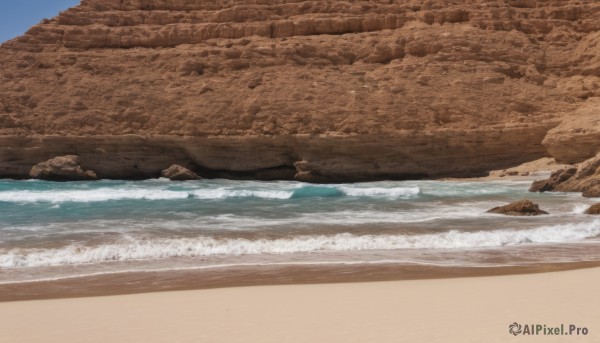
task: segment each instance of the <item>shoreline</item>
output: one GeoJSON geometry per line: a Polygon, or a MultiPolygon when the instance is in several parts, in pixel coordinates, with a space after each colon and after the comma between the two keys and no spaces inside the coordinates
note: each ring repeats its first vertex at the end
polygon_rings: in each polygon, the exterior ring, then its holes
{"type": "Polygon", "coordinates": [[[317,264],[298,266],[291,265],[240,267],[210,270],[183,270],[111,273],[98,275],[69,277],[53,280],[29,281],[0,284],[0,303],[39,300],[110,296],[177,291],[234,288],[258,286],[336,284],[372,282],[443,279],[534,274],[594,268],[600,268],[600,261],[584,261],[580,262],[544,263],[516,266],[478,267],[449,267],[421,264],[368,264],[321,266],[317,264]]]}
{"type": "MultiPolygon", "coordinates": [[[[345,283],[379,281],[414,280],[525,274],[530,274],[587,268],[600,267],[600,260],[570,262],[536,262],[520,265],[472,266],[456,266],[430,265],[423,263],[398,262],[390,263],[358,263],[354,264],[332,263],[327,266],[310,263],[303,265],[288,264],[272,265],[237,266],[210,269],[194,268],[177,269],[177,261],[173,261],[173,270],[147,271],[121,271],[60,277],[56,279],[48,279],[0,283],[0,302],[31,300],[69,298],[95,296],[106,296],[155,292],[223,288],[270,285],[345,283]]],[[[496,170],[487,177],[468,179],[442,179],[438,181],[515,181],[528,182],[533,180],[534,175],[510,175],[499,177],[496,170]]],[[[548,159],[527,163],[536,172],[550,172],[550,170],[540,170],[540,165],[548,165],[548,159]]],[[[524,166],[514,167],[523,170],[524,166]]]]}
{"type": "Polygon", "coordinates": [[[600,299],[591,285],[600,282],[600,267],[575,270],[534,274],[423,280],[306,285],[287,285],[229,288],[81,298],[0,303],[0,329],[4,340],[11,342],[43,343],[98,342],[301,342],[497,342],[518,342],[524,339],[533,342],[565,342],[567,337],[575,341],[597,341],[600,319],[600,299]],[[574,325],[588,329],[586,336],[530,336],[523,338],[509,333],[509,327],[513,322],[553,326],[574,325]]]}

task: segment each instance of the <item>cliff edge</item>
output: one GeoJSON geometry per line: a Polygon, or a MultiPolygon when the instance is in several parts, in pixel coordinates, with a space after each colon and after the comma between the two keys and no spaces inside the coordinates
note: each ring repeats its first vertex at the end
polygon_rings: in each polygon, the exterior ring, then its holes
{"type": "Polygon", "coordinates": [[[0,177],[25,177],[33,165],[59,155],[79,155],[82,165],[95,171],[100,178],[156,177],[171,164],[187,165],[207,176],[272,179],[295,179],[319,182],[453,176],[477,176],[549,155],[564,163],[577,163],[600,152],[598,117],[600,80],[600,3],[594,1],[548,0],[448,0],[324,1],[278,0],[205,1],[175,0],[83,0],[81,4],[31,28],[26,34],[0,45],[0,177]]]}

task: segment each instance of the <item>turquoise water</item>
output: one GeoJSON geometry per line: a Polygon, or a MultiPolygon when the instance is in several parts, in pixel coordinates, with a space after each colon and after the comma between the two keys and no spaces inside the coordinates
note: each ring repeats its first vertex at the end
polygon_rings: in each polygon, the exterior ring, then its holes
{"type": "Polygon", "coordinates": [[[421,181],[382,182],[330,185],[317,185],[294,182],[271,182],[212,180],[178,182],[159,179],[142,181],[53,182],[0,180],[0,281],[43,278],[101,271],[184,268],[226,263],[318,263],[322,261],[352,263],[384,261],[449,264],[521,263],[540,260],[569,261],[596,259],[586,247],[596,243],[600,230],[600,220],[582,213],[593,202],[576,194],[555,193],[535,194],[527,192],[530,182],[500,181],[491,182],[421,181]],[[517,218],[484,213],[490,208],[527,197],[552,214],[538,217],[517,218]],[[531,256],[532,248],[545,252],[537,258],[531,256]]]}

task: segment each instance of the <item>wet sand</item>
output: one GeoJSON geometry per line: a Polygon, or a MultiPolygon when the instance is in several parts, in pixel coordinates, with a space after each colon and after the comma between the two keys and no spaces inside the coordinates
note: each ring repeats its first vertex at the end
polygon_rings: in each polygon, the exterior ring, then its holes
{"type": "Polygon", "coordinates": [[[600,261],[583,262],[530,264],[522,266],[490,267],[444,267],[433,265],[392,263],[388,264],[316,265],[280,265],[210,269],[201,269],[155,272],[140,272],[120,273],[68,278],[55,280],[0,284],[0,302],[117,295],[156,292],[271,285],[342,283],[457,278],[539,273],[587,268],[600,267],[600,261]]]}
{"type": "Polygon", "coordinates": [[[12,302],[0,303],[0,330],[3,342],[17,343],[122,342],[451,342],[600,342],[600,297],[595,289],[600,280],[600,267],[568,271],[533,274],[382,282],[242,287],[99,297],[12,302]],[[512,336],[508,331],[509,325],[515,321],[521,324],[574,325],[588,328],[587,336],[512,336]]]}

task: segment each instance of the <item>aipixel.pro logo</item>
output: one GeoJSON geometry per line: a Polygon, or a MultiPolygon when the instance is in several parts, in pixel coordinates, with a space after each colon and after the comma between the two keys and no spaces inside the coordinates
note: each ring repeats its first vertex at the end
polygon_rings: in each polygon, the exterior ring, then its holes
{"type": "Polygon", "coordinates": [[[567,325],[563,324],[556,326],[549,326],[545,324],[524,324],[522,325],[516,322],[509,325],[509,333],[515,336],[520,335],[542,335],[546,336],[553,335],[588,335],[589,331],[587,327],[582,327],[572,324],[567,325]]]}

